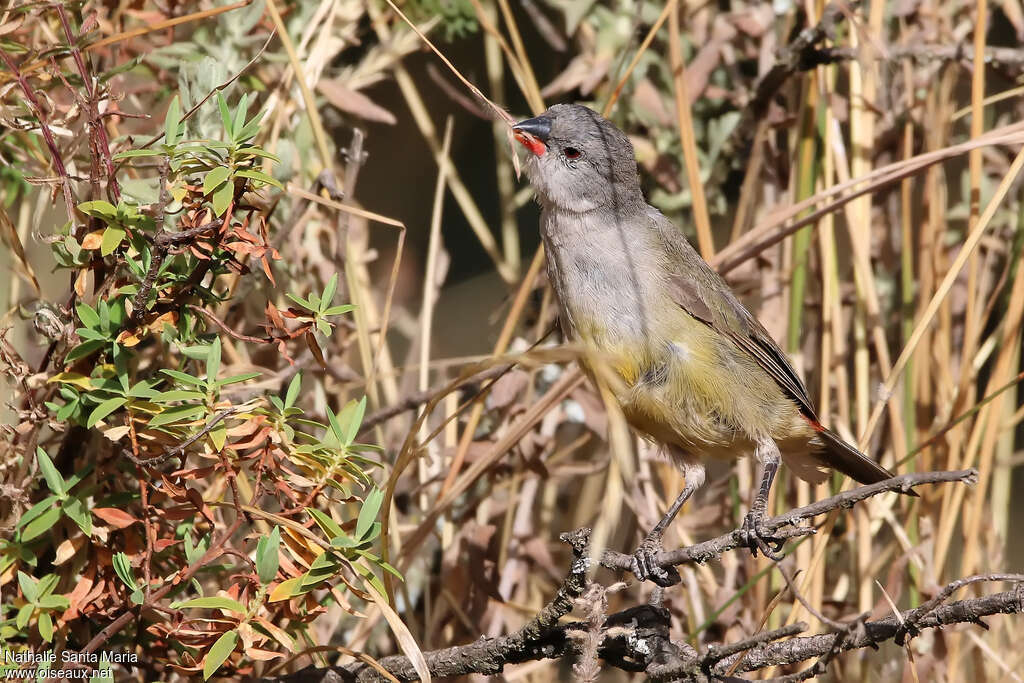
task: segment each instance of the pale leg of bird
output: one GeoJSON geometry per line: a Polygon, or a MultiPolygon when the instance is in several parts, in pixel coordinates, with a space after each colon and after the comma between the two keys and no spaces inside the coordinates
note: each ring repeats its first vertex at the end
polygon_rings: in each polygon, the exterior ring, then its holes
{"type": "Polygon", "coordinates": [[[774,440],[768,437],[764,437],[758,440],[755,455],[762,464],[763,471],[759,489],[750,510],[744,518],[743,529],[747,537],[747,542],[754,556],[756,556],[758,549],[768,558],[778,561],[782,559],[780,552],[783,543],[773,540],[769,531],[763,527],[770,488],[777,472],[781,459],[781,455],[777,445],[774,440]],[[774,549],[769,545],[769,539],[777,545],[774,549]]]}
{"type": "Polygon", "coordinates": [[[682,471],[685,482],[684,487],[664,516],[653,528],[633,554],[631,569],[638,580],[643,581],[649,578],[659,586],[666,587],[679,583],[681,579],[674,567],[662,568],[656,563],[657,556],[662,550],[662,534],[691,495],[705,482],[705,468],[700,462],[681,452],[673,449],[671,453],[673,461],[682,471]]]}

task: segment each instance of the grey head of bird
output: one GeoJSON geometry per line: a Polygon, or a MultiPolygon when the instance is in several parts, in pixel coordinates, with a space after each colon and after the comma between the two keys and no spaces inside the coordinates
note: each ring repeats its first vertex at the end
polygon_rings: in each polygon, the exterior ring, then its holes
{"type": "Polygon", "coordinates": [[[580,213],[607,208],[617,214],[641,208],[645,203],[640,189],[633,147],[627,136],[612,123],[593,110],[579,104],[559,104],[551,107],[539,116],[522,121],[513,127],[514,136],[529,152],[524,169],[544,208],[580,213]]]}

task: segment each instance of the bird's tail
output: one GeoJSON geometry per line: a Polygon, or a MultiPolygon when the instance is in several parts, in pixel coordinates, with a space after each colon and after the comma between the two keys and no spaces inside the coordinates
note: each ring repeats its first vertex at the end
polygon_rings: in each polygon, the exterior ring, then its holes
{"type": "MultiPolygon", "coordinates": [[[[859,451],[836,434],[828,429],[822,428],[818,434],[824,445],[824,452],[816,455],[830,467],[837,470],[863,484],[871,484],[891,478],[896,475],[859,451]]],[[[917,495],[910,491],[910,495],[917,495]]]]}

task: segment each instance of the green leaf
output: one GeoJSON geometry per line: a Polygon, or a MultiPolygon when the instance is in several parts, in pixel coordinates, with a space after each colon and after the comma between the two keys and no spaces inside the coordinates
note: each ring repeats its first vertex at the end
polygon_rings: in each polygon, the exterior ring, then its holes
{"type": "Polygon", "coordinates": [[[377,576],[369,568],[364,566],[360,563],[355,563],[351,565],[367,582],[382,595],[386,594],[386,590],[383,584],[377,576]]]}
{"type": "Polygon", "coordinates": [[[90,536],[92,531],[92,524],[91,515],[85,504],[80,498],[75,497],[71,497],[61,502],[61,508],[64,513],[77,524],[86,536],[90,536]]]}
{"type": "Polygon", "coordinates": [[[349,304],[343,304],[341,305],[333,306],[326,309],[321,314],[325,316],[330,316],[343,314],[351,311],[355,309],[355,305],[349,304]]]}
{"type": "Polygon", "coordinates": [[[172,604],[172,608],[176,609],[185,608],[199,608],[220,609],[241,614],[245,614],[247,610],[244,605],[236,600],[227,597],[219,596],[212,596],[195,598],[172,604]]]}
{"type": "Polygon", "coordinates": [[[403,580],[403,576],[397,569],[387,562],[382,560],[378,560],[374,563],[381,568],[394,576],[399,580],[403,580]]]}
{"type": "Polygon", "coordinates": [[[290,293],[286,293],[286,296],[294,302],[310,311],[317,310],[315,306],[308,300],[296,295],[290,293]]]}
{"type": "Polygon", "coordinates": [[[189,421],[193,421],[207,412],[206,407],[202,405],[186,405],[171,407],[156,415],[150,420],[148,426],[154,428],[178,422],[189,421]]]}
{"type": "Polygon", "coordinates": [[[233,183],[227,182],[218,188],[212,197],[212,202],[215,215],[219,217],[225,212],[233,199],[234,189],[233,183]]]}
{"type": "Polygon", "coordinates": [[[86,427],[90,428],[125,404],[129,400],[125,397],[121,396],[105,400],[99,404],[90,414],[86,422],[86,427]]]}
{"type": "Polygon", "coordinates": [[[126,231],[120,227],[111,225],[107,227],[104,231],[102,238],[100,251],[102,256],[107,256],[113,253],[120,245],[126,235],[126,231]]]}
{"type": "Polygon", "coordinates": [[[190,535],[186,534],[184,538],[184,549],[187,561],[190,565],[200,558],[209,548],[210,537],[205,535],[199,539],[199,542],[193,547],[190,535]]]}
{"type": "Polygon", "coordinates": [[[51,616],[46,612],[41,612],[37,622],[38,632],[45,642],[51,642],[53,637],[53,624],[51,616]]]}
{"type": "Polygon", "coordinates": [[[51,531],[53,527],[61,517],[61,511],[59,507],[54,506],[47,509],[41,514],[30,522],[26,524],[21,533],[21,542],[26,543],[36,538],[44,533],[51,531]]]}
{"type": "Polygon", "coordinates": [[[354,399],[347,404],[338,417],[338,422],[343,426],[343,430],[339,432],[339,438],[345,447],[351,445],[358,433],[365,412],[366,404],[366,396],[357,402],[354,399]]]}
{"type": "Polygon", "coordinates": [[[326,337],[330,337],[333,332],[331,324],[324,320],[318,319],[315,324],[317,332],[319,332],[322,336],[326,337]]]}
{"type": "Polygon", "coordinates": [[[24,605],[20,608],[16,617],[16,624],[19,629],[24,629],[27,625],[35,609],[33,604],[29,603],[24,605]]]}
{"type": "Polygon", "coordinates": [[[343,435],[345,431],[342,427],[337,417],[328,405],[326,411],[332,435],[339,445],[343,443],[343,435]]]}
{"type": "Polygon", "coordinates": [[[107,343],[106,340],[89,340],[83,342],[72,349],[68,353],[64,360],[64,364],[69,364],[82,358],[87,357],[104,346],[107,343]]]}
{"type": "Polygon", "coordinates": [[[46,609],[55,609],[66,610],[70,605],[70,601],[64,595],[47,595],[39,598],[36,603],[38,607],[46,609]]]}
{"type": "Polygon", "coordinates": [[[284,581],[280,583],[273,589],[268,597],[268,602],[276,602],[289,599],[308,592],[309,589],[304,589],[302,585],[302,577],[296,577],[284,581]]]}
{"type": "Polygon", "coordinates": [[[239,374],[241,375],[236,375],[217,381],[217,386],[226,386],[232,384],[244,382],[257,377],[261,376],[262,372],[254,372],[239,374]]]}
{"type": "Polygon", "coordinates": [[[206,369],[206,383],[208,387],[213,383],[219,373],[221,361],[221,343],[219,337],[216,337],[211,344],[209,354],[207,358],[206,369]]]}
{"type": "Polygon", "coordinates": [[[264,116],[264,112],[261,112],[256,115],[238,131],[236,132],[235,137],[236,142],[245,142],[255,137],[259,130],[260,125],[264,116]]]}
{"type": "Polygon", "coordinates": [[[373,540],[374,540],[380,536],[381,528],[381,523],[378,521],[373,521],[364,535],[359,537],[359,545],[368,548],[373,540]]]}
{"type": "Polygon", "coordinates": [[[276,163],[280,163],[280,158],[273,154],[259,147],[253,146],[242,146],[237,151],[238,156],[246,155],[259,157],[268,159],[276,163]]]}
{"type": "Polygon", "coordinates": [[[88,328],[82,327],[84,328],[77,328],[76,332],[81,339],[86,340],[94,340],[104,342],[109,340],[109,336],[96,329],[88,328]]]}
{"type": "Polygon", "coordinates": [[[19,585],[26,600],[31,603],[35,603],[38,598],[38,583],[28,575],[19,570],[17,573],[19,585]]]}
{"type": "Polygon", "coordinates": [[[165,118],[165,144],[172,146],[177,144],[180,127],[181,111],[180,103],[177,94],[172,100],[168,108],[165,118]]]}
{"type": "Polygon", "coordinates": [[[139,55],[132,59],[122,63],[105,72],[100,76],[99,81],[101,83],[105,83],[115,76],[132,70],[141,63],[143,55],[139,55]]]}
{"type": "Polygon", "coordinates": [[[94,387],[92,378],[86,376],[78,373],[66,372],[62,372],[47,379],[47,383],[56,382],[72,385],[90,392],[94,387]]]}
{"type": "Polygon", "coordinates": [[[365,499],[358,516],[355,533],[356,538],[362,540],[366,537],[367,533],[372,527],[377,518],[384,496],[384,492],[380,489],[374,486],[365,499]]]}
{"type": "Polygon", "coordinates": [[[60,578],[53,574],[48,574],[38,579],[38,584],[37,597],[32,601],[39,607],[39,600],[40,600],[53,590],[60,578]]]}
{"type": "Polygon", "coordinates": [[[119,344],[113,346],[112,354],[117,378],[122,394],[126,395],[130,388],[130,381],[128,365],[129,356],[130,352],[124,347],[119,344]]]}
{"type": "Polygon", "coordinates": [[[204,680],[209,679],[220,667],[224,663],[234,650],[238,639],[238,634],[236,630],[232,629],[224,633],[213,645],[207,653],[203,669],[204,680]]]}
{"type": "Polygon", "coordinates": [[[161,369],[161,372],[182,383],[198,387],[204,386],[205,382],[201,379],[180,371],[169,369],[161,369]]]}
{"type": "Polygon", "coordinates": [[[335,575],[340,567],[340,563],[334,558],[330,552],[325,551],[316,557],[311,565],[309,570],[301,577],[301,587],[305,592],[315,587],[329,578],[335,575]]]}
{"type": "Polygon", "coordinates": [[[259,539],[256,551],[256,560],[257,574],[262,584],[268,584],[275,578],[279,565],[280,529],[276,524],[270,534],[259,539]]]}
{"type": "Polygon", "coordinates": [[[98,328],[100,325],[100,320],[98,315],[92,307],[84,303],[80,303],[76,306],[76,310],[79,320],[88,328],[98,328]]]}
{"type": "Polygon", "coordinates": [[[112,160],[117,161],[132,158],[160,156],[162,154],[160,151],[153,149],[135,149],[131,150],[127,150],[113,155],[112,160]]]}
{"type": "Polygon", "coordinates": [[[203,399],[205,395],[201,392],[192,390],[172,390],[164,392],[155,392],[151,398],[155,401],[161,403],[166,403],[174,401],[194,401],[203,399]]]}
{"type": "Polygon", "coordinates": [[[277,180],[268,174],[261,171],[245,169],[236,171],[235,176],[247,178],[271,185],[283,190],[284,186],[277,180]]]}
{"type": "Polygon", "coordinates": [[[290,383],[287,390],[284,404],[285,408],[289,408],[293,406],[299,394],[301,386],[302,377],[301,372],[296,374],[290,383]]]}
{"type": "Polygon", "coordinates": [[[344,550],[352,548],[358,545],[356,540],[347,535],[342,535],[331,538],[330,542],[332,547],[344,550]]]}
{"type": "Polygon", "coordinates": [[[72,490],[75,486],[92,473],[94,467],[94,463],[89,463],[83,468],[72,474],[66,481],[68,491],[72,490]]]}
{"type": "Polygon", "coordinates": [[[217,95],[217,102],[222,124],[227,137],[233,139],[232,118],[227,103],[222,93],[218,90],[217,95]]]}
{"type": "Polygon", "coordinates": [[[38,580],[39,589],[38,594],[39,598],[40,598],[51,593],[59,581],[59,577],[55,574],[50,573],[42,577],[38,580]]]}
{"type": "Polygon", "coordinates": [[[17,530],[27,526],[31,522],[48,510],[52,509],[53,504],[59,499],[57,495],[51,495],[35,504],[20,517],[15,527],[17,530]]]}
{"type": "Polygon", "coordinates": [[[205,362],[208,357],[210,348],[210,344],[200,344],[183,347],[180,349],[182,354],[189,358],[196,360],[201,360],[205,362]]]}
{"type": "Polygon", "coordinates": [[[223,450],[227,438],[225,421],[221,420],[218,424],[211,429],[208,433],[209,438],[216,451],[220,451],[223,450]]]}
{"type": "Polygon", "coordinates": [[[314,508],[306,508],[306,512],[310,514],[328,537],[332,538],[336,536],[344,535],[344,531],[330,516],[323,512],[314,508]]]}
{"type": "Polygon", "coordinates": [[[114,220],[117,216],[117,208],[109,202],[102,200],[94,200],[80,203],[77,208],[87,215],[108,220],[114,220]]]}
{"type": "Polygon", "coordinates": [[[338,281],[338,274],[334,273],[329,281],[324,288],[319,309],[322,313],[324,308],[328,307],[337,291],[338,281]]]}
{"type": "Polygon", "coordinates": [[[37,463],[47,485],[51,492],[62,497],[66,495],[67,489],[65,482],[46,452],[42,448],[37,446],[36,451],[36,455],[37,463]]]}
{"type": "Polygon", "coordinates": [[[56,412],[56,419],[60,422],[66,421],[77,411],[80,406],[80,400],[76,399],[67,403],[56,412]]]}
{"type": "Polygon", "coordinates": [[[203,195],[208,194],[215,189],[219,187],[227,180],[231,173],[231,169],[224,166],[217,166],[207,173],[204,178],[203,185],[203,195]]]}
{"type": "Polygon", "coordinates": [[[125,584],[130,589],[135,591],[138,587],[134,577],[134,573],[128,556],[123,552],[116,552],[111,560],[116,574],[125,584]]]}
{"type": "Polygon", "coordinates": [[[232,125],[231,134],[232,140],[242,129],[245,122],[248,106],[248,93],[243,93],[243,94],[236,108],[232,125]]]}

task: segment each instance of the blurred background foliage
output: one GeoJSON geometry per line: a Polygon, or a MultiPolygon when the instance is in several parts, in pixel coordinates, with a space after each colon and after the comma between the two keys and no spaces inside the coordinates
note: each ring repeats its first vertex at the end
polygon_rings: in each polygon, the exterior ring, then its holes
{"type": "MultiPolygon", "coordinates": [[[[568,560],[558,534],[588,524],[609,547],[629,552],[679,490],[680,479],[649,443],[608,438],[610,420],[595,389],[574,379],[572,356],[549,331],[557,315],[537,256],[537,206],[515,174],[506,126],[467,90],[388,4],[372,0],[13,4],[0,23],[0,177],[2,357],[7,386],[0,463],[0,637],[8,648],[58,646],[136,651],[138,680],[196,675],[265,676],[368,654],[415,653],[515,631],[553,595],[568,560]],[[521,364],[498,376],[509,353],[521,364]]],[[[1016,543],[1022,511],[1020,360],[1024,202],[1012,161],[1021,142],[1024,15],[1015,0],[795,3],[610,0],[419,0],[398,5],[466,77],[517,120],[567,100],[604,110],[633,140],[645,192],[728,278],[794,360],[828,422],[897,472],[978,466],[978,486],[927,490],[919,501],[885,495],[839,517],[791,550],[807,600],[834,619],[916,605],[959,575],[1024,568],[1024,548],[1016,543]],[[795,52],[809,26],[821,33],[795,52]],[[869,192],[852,199],[850,177],[869,192]]],[[[736,553],[683,571],[684,587],[665,594],[676,638],[706,646],[803,619],[818,627],[767,562],[736,553]]],[[[1024,668],[1011,621],[979,636],[953,628],[912,642],[916,675],[949,680],[1000,679],[1024,668]]],[[[756,463],[717,467],[666,539],[667,548],[733,529],[748,506],[756,463]]],[[[842,680],[910,677],[906,651],[890,646],[834,664],[842,680]]],[[[836,491],[840,480],[814,488],[783,476],[772,503],[778,512],[836,491]]],[[[568,678],[567,664],[542,662],[507,668],[507,678],[568,678]]],[[[643,585],[609,597],[611,610],[648,597],[643,585]]]]}

